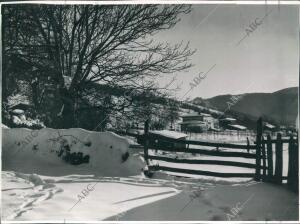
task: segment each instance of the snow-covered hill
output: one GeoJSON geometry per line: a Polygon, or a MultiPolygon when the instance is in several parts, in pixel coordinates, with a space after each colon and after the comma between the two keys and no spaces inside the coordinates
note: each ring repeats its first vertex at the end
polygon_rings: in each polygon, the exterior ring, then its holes
{"type": "Polygon", "coordinates": [[[2,129],[3,143],[2,160],[4,169],[12,169],[16,171],[20,171],[30,173],[36,173],[50,175],[77,173],[84,174],[94,174],[100,176],[122,176],[139,175],[142,171],[145,165],[141,157],[137,155],[133,155],[129,153],[129,143],[126,138],[117,135],[111,132],[92,132],[81,129],[65,129],[61,130],[48,128],[37,130],[33,130],[19,128],[15,129],[2,129]]]}
{"type": "Polygon", "coordinates": [[[126,139],[111,132],[92,132],[81,129],[66,129],[62,130],[50,129],[33,130],[18,128],[16,129],[2,129],[3,143],[2,159],[3,163],[3,169],[12,169],[16,171],[20,171],[30,173],[36,173],[50,175],[63,175],[71,173],[90,174],[94,174],[100,176],[127,176],[140,174],[145,165],[140,156],[129,154],[129,143],[126,139]]]}

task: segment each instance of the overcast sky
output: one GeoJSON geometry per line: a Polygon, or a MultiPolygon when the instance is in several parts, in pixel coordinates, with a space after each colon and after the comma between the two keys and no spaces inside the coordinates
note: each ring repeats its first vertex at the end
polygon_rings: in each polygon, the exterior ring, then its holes
{"type": "MultiPolygon", "coordinates": [[[[174,74],[177,78],[176,82],[181,86],[181,90],[177,95],[180,99],[190,88],[190,84],[199,72],[206,72],[211,68],[205,79],[203,79],[199,85],[188,93],[185,97],[199,97],[206,98],[223,94],[238,94],[248,92],[273,92],[287,87],[298,86],[299,81],[298,63],[299,65],[299,48],[298,44],[299,36],[299,28],[298,6],[276,6],[254,5],[194,5],[191,13],[187,15],[182,16],[181,20],[175,27],[170,30],[159,33],[155,37],[156,40],[173,42],[190,41],[190,47],[198,51],[192,56],[191,61],[196,65],[187,72],[183,72],[179,74],[174,74]],[[256,20],[262,23],[251,33],[245,37],[247,27],[256,20]],[[237,46],[237,44],[244,36],[245,38],[237,46]],[[266,16],[267,11],[272,10],[271,13],[266,16]]],[[[173,76],[169,76],[158,81],[163,85],[169,83],[173,76]]]]}

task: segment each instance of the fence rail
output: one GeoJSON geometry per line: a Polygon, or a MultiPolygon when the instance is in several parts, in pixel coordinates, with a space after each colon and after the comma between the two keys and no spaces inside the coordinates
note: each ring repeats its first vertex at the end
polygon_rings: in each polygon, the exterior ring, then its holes
{"type": "Polygon", "coordinates": [[[240,149],[251,150],[256,150],[256,145],[254,144],[250,145],[249,143],[248,145],[227,143],[217,142],[202,141],[194,140],[179,140],[166,137],[162,136],[158,138],[158,137],[149,136],[139,135],[140,140],[144,143],[145,139],[152,140],[156,140],[163,141],[171,143],[183,144],[190,145],[198,145],[211,147],[222,148],[240,149]]]}
{"type": "Polygon", "coordinates": [[[213,156],[228,157],[241,157],[250,159],[254,159],[256,158],[256,154],[249,153],[243,152],[231,152],[212,150],[205,149],[189,148],[169,148],[165,147],[155,146],[156,147],[152,147],[152,149],[163,151],[175,152],[179,152],[196,154],[200,154],[213,156]]]}
{"type": "Polygon", "coordinates": [[[149,169],[153,171],[159,170],[173,172],[189,174],[200,175],[218,177],[241,177],[250,178],[254,176],[254,173],[223,173],[207,171],[195,170],[186,169],[169,167],[163,166],[149,166],[149,169]]]}
{"type": "MultiPolygon", "coordinates": [[[[215,165],[232,166],[248,168],[256,168],[256,164],[247,163],[241,162],[228,161],[214,160],[207,160],[183,159],[173,158],[162,156],[156,156],[150,155],[149,154],[148,159],[165,161],[168,162],[178,163],[193,164],[206,164],[215,165]]],[[[263,167],[260,168],[263,169],[263,167]]]]}

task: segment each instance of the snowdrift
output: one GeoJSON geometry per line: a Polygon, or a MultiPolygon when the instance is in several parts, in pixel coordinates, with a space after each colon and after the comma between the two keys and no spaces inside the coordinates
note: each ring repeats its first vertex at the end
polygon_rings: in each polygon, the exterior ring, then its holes
{"type": "Polygon", "coordinates": [[[129,153],[129,143],[126,138],[117,135],[111,132],[93,132],[77,128],[71,129],[52,129],[46,128],[38,130],[32,130],[23,128],[7,129],[2,129],[2,158],[3,170],[9,170],[20,171],[24,173],[35,173],[43,175],[55,176],[59,176],[71,174],[93,174],[97,176],[129,176],[141,174],[142,170],[145,166],[143,159],[138,155],[129,153]]]}

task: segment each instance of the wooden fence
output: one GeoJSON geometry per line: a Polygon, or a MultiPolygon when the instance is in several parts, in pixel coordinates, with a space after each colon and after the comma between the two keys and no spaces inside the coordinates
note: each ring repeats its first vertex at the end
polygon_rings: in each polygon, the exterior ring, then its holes
{"type": "MultiPolygon", "coordinates": [[[[178,140],[172,139],[165,137],[160,137],[159,139],[155,139],[152,137],[144,135],[142,140],[144,147],[144,154],[145,160],[148,165],[150,171],[155,171],[160,170],[180,173],[200,175],[219,177],[254,177],[254,173],[226,173],[206,171],[186,169],[179,168],[169,167],[158,165],[150,165],[149,160],[157,160],[175,163],[196,164],[203,164],[216,165],[229,166],[249,168],[256,169],[256,163],[251,163],[243,162],[229,161],[197,159],[182,159],[169,157],[165,156],[149,155],[149,149],[157,150],[167,152],[176,152],[187,153],[195,155],[196,154],[212,156],[225,157],[239,157],[251,159],[256,160],[256,154],[251,152],[256,150],[256,145],[241,145],[226,143],[206,142],[202,141],[186,140],[178,140]],[[172,143],[176,143],[176,145],[184,145],[181,147],[166,147],[160,146],[161,141],[172,143]],[[240,149],[243,150],[239,152],[231,151],[220,151],[219,148],[236,149],[240,149]],[[201,148],[191,147],[193,146],[204,146],[215,147],[215,150],[201,148]],[[153,144],[153,143],[158,140],[158,144],[153,144]],[[152,145],[148,143],[152,142],[152,145]],[[186,147],[182,147],[185,145],[186,147]]],[[[262,165],[259,169],[263,169],[262,165]]]]}
{"type": "Polygon", "coordinates": [[[287,139],[283,139],[280,133],[278,133],[276,139],[272,139],[270,135],[267,135],[267,137],[263,136],[262,131],[262,122],[261,118],[258,122],[258,133],[256,141],[257,150],[256,153],[256,166],[257,164],[255,179],[258,180],[266,181],[278,184],[282,184],[283,180],[287,180],[287,185],[294,191],[298,192],[298,183],[299,179],[298,176],[299,168],[298,145],[298,137],[294,138],[292,135],[287,139]],[[288,144],[287,151],[288,149],[288,172],[287,176],[283,176],[283,144],[288,144]],[[274,161],[275,163],[275,171],[274,168],[274,161]],[[272,159],[275,158],[275,161],[272,159]],[[275,154],[275,156],[272,155],[275,154]]]}
{"type": "Polygon", "coordinates": [[[262,119],[260,118],[257,122],[256,140],[253,145],[248,143],[244,145],[240,144],[223,143],[189,140],[178,140],[165,137],[162,136],[158,137],[151,136],[149,133],[149,125],[147,121],[145,125],[144,135],[131,135],[137,137],[144,147],[144,154],[145,160],[149,168],[149,173],[159,170],[180,173],[220,177],[243,177],[247,178],[252,177],[258,181],[265,181],[278,184],[282,184],[283,180],[287,180],[287,184],[293,191],[298,191],[298,171],[299,167],[298,152],[298,136],[295,140],[293,136],[283,139],[279,132],[276,139],[272,139],[270,135],[264,136],[263,131],[262,119]],[[155,160],[168,162],[172,163],[199,164],[230,166],[253,169],[253,173],[228,173],[197,170],[170,167],[158,165],[151,165],[148,160],[155,160]],[[226,161],[219,160],[193,159],[177,158],[161,155],[149,155],[149,150],[152,150],[167,152],[179,152],[184,153],[223,157],[236,157],[252,159],[253,163],[248,162],[226,161]],[[288,176],[283,176],[283,144],[288,144],[288,176]],[[174,143],[174,147],[168,147],[161,145],[162,142],[174,143]],[[204,146],[214,147],[214,150],[210,149],[200,148],[204,146]],[[239,149],[239,152],[233,150],[227,151],[222,149],[239,149]],[[272,161],[274,157],[276,161],[272,161]]]}

